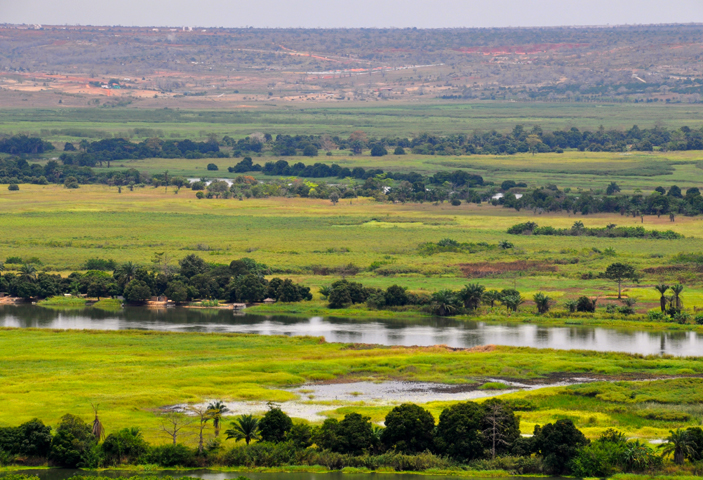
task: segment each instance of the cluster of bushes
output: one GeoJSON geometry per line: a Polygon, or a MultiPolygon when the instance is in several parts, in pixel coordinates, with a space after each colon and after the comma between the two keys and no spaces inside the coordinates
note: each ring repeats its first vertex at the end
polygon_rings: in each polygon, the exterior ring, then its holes
{"type": "MultiPolygon", "coordinates": [[[[477,283],[465,285],[461,290],[456,291],[445,289],[429,294],[417,294],[397,285],[390,286],[386,290],[364,286],[360,283],[342,279],[328,286],[320,287],[320,294],[329,301],[328,308],[342,308],[355,304],[365,303],[368,307],[376,309],[412,307],[441,316],[448,316],[476,312],[482,304],[494,309],[497,302],[506,308],[508,314],[515,313],[526,300],[516,289],[486,290],[484,286],[477,283]]],[[[686,324],[690,317],[683,309],[681,294],[684,287],[678,284],[673,286],[659,285],[655,287],[662,295],[662,309],[661,318],[654,318],[650,312],[650,320],[665,321],[667,313],[675,321],[686,324]],[[671,288],[672,295],[664,294],[671,288]]],[[[639,281],[639,273],[630,265],[617,262],[609,265],[599,276],[617,282],[619,295],[623,281],[639,281]]],[[[444,239],[437,243],[425,243],[420,246],[422,252],[429,254],[445,251],[465,251],[476,247],[472,244],[462,244],[450,239],[444,239]]],[[[563,305],[567,313],[592,313],[596,311],[597,299],[582,296],[575,300],[566,300],[563,305]]],[[[539,291],[532,298],[538,315],[548,314],[555,303],[551,297],[539,291]]],[[[635,298],[624,298],[622,306],[606,305],[606,312],[627,315],[634,314],[635,298]]],[[[509,242],[502,242],[495,248],[513,248],[509,242]]],[[[480,248],[491,248],[488,244],[480,248]]],[[[694,320],[698,323],[698,317],[694,320]]]]}
{"type": "MultiPolygon", "coordinates": [[[[651,472],[662,464],[662,459],[647,445],[638,441],[628,441],[623,434],[610,429],[594,442],[589,442],[569,419],[535,427],[533,437],[522,437],[513,404],[494,398],[482,403],[464,402],[453,404],[442,411],[437,422],[430,412],[415,404],[404,404],[394,407],[386,416],[384,429],[372,424],[369,417],[350,412],[342,420],[328,419],[318,426],[295,422],[279,408],[273,407],[260,419],[247,414],[237,417],[225,431],[227,439],[244,440],[244,444],[225,450],[219,438],[219,429],[226,409],[213,403],[200,421],[200,440],[196,449],[177,443],[178,433],[169,434],[172,444],[151,446],[143,438],[139,428],[125,429],[105,435],[104,427],[97,417],[91,426],[78,417],[68,414],[63,417],[52,436],[52,429],[36,419],[16,427],[0,428],[0,458],[5,463],[40,464],[47,461],[56,466],[91,468],[129,464],[156,464],[163,467],[199,467],[218,465],[254,468],[293,465],[321,465],[333,470],[349,467],[376,469],[389,466],[397,471],[421,471],[429,469],[467,468],[476,470],[505,469],[515,474],[573,474],[579,477],[605,477],[617,472],[651,472]],[[212,419],[215,436],[205,443],[204,430],[212,419]]],[[[703,430],[696,427],[672,433],[663,449],[664,455],[673,454],[675,463],[700,459],[703,453],[703,430]]]]}
{"type": "Polygon", "coordinates": [[[589,228],[584,226],[582,222],[576,221],[570,229],[560,229],[549,226],[544,227],[540,227],[534,222],[527,222],[514,225],[507,230],[507,234],[520,235],[541,235],[564,236],[589,236],[615,238],[634,238],[657,239],[680,239],[685,237],[677,232],[669,230],[665,231],[651,230],[647,230],[643,227],[619,227],[613,224],[603,228],[589,228]]]}
{"type": "Polygon", "coordinates": [[[64,165],[74,165],[87,167],[102,166],[103,162],[108,163],[112,161],[119,160],[153,158],[190,158],[227,157],[227,155],[220,151],[218,143],[213,141],[201,142],[194,142],[188,139],[178,141],[153,138],[145,140],[139,143],[133,143],[128,140],[120,138],[113,138],[90,142],[83,140],[77,150],[72,143],[66,143],[63,154],[59,157],[64,165]]]}
{"type": "Polygon", "coordinates": [[[462,242],[458,242],[448,237],[437,242],[427,242],[419,245],[418,250],[420,254],[428,256],[440,253],[452,252],[453,253],[469,253],[471,254],[501,248],[505,249],[510,248],[505,242],[495,245],[491,245],[485,242],[470,243],[462,242]]]}
{"type": "MultiPolygon", "coordinates": [[[[133,169],[114,170],[97,174],[90,168],[73,165],[64,165],[54,160],[50,160],[43,166],[37,163],[29,164],[25,158],[10,157],[0,160],[0,184],[18,184],[23,183],[44,185],[50,183],[69,185],[73,183],[77,186],[81,184],[93,184],[97,183],[118,186],[136,186],[150,184],[156,186],[164,184],[164,174],[151,176],[152,175],[133,169]]],[[[170,181],[177,179],[169,179],[169,184],[174,184],[170,181]]],[[[181,178],[181,185],[185,182],[181,178]]]]}
{"type": "Polygon", "coordinates": [[[356,167],[352,169],[334,164],[329,165],[322,163],[316,163],[312,165],[306,165],[301,162],[291,165],[285,160],[279,160],[275,162],[266,162],[263,167],[258,164],[254,164],[251,157],[244,157],[244,159],[232,167],[227,167],[230,173],[262,172],[266,175],[275,176],[296,176],[314,178],[336,177],[341,179],[346,178],[353,178],[362,180],[384,175],[384,178],[401,181],[407,181],[411,183],[424,182],[435,184],[441,184],[448,182],[456,186],[475,186],[484,184],[483,177],[458,170],[452,172],[441,171],[432,176],[425,177],[417,172],[402,173],[386,172],[380,169],[371,169],[367,170],[361,167],[356,167]]]}
{"type": "Polygon", "coordinates": [[[517,199],[516,192],[508,191],[503,198],[491,200],[496,205],[500,204],[507,208],[522,209],[534,209],[544,211],[558,212],[562,211],[585,214],[598,213],[617,213],[634,216],[671,214],[695,215],[703,213],[703,197],[697,187],[688,188],[684,194],[678,186],[674,185],[667,190],[663,187],[657,187],[649,196],[638,193],[631,195],[615,195],[621,188],[613,182],[605,191],[580,191],[575,194],[570,194],[570,189],[559,190],[555,185],[537,188],[531,191],[523,192],[521,197],[517,199]]]}
{"type": "Polygon", "coordinates": [[[45,298],[68,293],[76,295],[82,294],[94,298],[121,296],[129,302],[143,302],[154,296],[163,295],[176,302],[184,302],[197,299],[226,300],[235,302],[256,303],[268,298],[284,302],[295,302],[313,299],[309,289],[288,279],[273,278],[269,281],[263,277],[270,272],[267,266],[246,258],[232,261],[229,265],[208,264],[201,258],[192,254],[180,260],[177,267],[164,262],[151,269],[129,262],[117,265],[114,261],[99,259],[89,259],[85,266],[95,268],[84,273],[74,272],[66,277],[39,272],[34,264],[22,264],[17,273],[8,272],[0,276],[0,290],[20,298],[45,298]]]}
{"type": "MultiPolygon", "coordinates": [[[[380,309],[394,307],[414,306],[437,315],[446,316],[472,312],[479,308],[482,303],[494,308],[496,302],[501,302],[509,312],[517,311],[520,304],[524,303],[524,299],[516,289],[505,289],[501,291],[491,290],[486,291],[484,286],[477,284],[468,284],[461,291],[440,290],[430,295],[408,292],[406,288],[396,285],[390,286],[386,290],[369,287],[364,287],[361,283],[353,282],[344,279],[319,289],[322,297],[328,299],[330,308],[343,308],[353,304],[365,303],[371,308],[380,309]]],[[[542,313],[548,311],[551,299],[540,293],[545,299],[546,307],[542,313]]]]}
{"type": "Polygon", "coordinates": [[[28,154],[26,155],[42,154],[42,153],[54,150],[55,148],[50,142],[44,141],[39,138],[33,137],[29,137],[25,135],[18,135],[11,137],[0,139],[0,153],[4,153],[13,155],[28,154]]]}

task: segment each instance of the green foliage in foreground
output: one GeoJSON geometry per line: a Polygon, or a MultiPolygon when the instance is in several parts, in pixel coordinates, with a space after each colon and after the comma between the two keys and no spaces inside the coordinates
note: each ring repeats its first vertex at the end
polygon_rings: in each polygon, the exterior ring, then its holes
{"type": "MultiPolygon", "coordinates": [[[[179,477],[175,477],[168,475],[164,476],[158,475],[137,475],[129,477],[127,476],[118,477],[112,476],[75,475],[69,478],[73,480],[203,480],[199,477],[185,476],[179,477]]],[[[40,480],[40,477],[35,475],[19,474],[10,473],[10,474],[3,476],[3,480],[40,480]]],[[[233,480],[249,480],[248,477],[240,476],[233,480]]]]}

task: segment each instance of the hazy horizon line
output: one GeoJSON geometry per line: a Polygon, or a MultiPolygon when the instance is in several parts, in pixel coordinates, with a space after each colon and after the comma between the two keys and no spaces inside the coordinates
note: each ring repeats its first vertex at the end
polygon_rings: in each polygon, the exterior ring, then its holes
{"type": "Polygon", "coordinates": [[[305,27],[297,26],[283,27],[253,26],[249,25],[224,27],[225,26],[207,26],[182,24],[178,25],[131,25],[115,24],[111,25],[105,24],[54,24],[32,23],[0,23],[0,27],[33,27],[38,26],[42,28],[90,27],[105,28],[173,28],[180,29],[184,28],[201,29],[218,29],[222,30],[245,29],[286,30],[292,29],[309,30],[493,30],[557,29],[572,28],[576,29],[595,28],[651,27],[678,26],[703,26],[703,22],[670,22],[668,23],[596,24],[572,25],[545,25],[523,26],[504,26],[482,27],[471,26],[461,27],[397,27],[393,26],[379,27],[305,27]]]}

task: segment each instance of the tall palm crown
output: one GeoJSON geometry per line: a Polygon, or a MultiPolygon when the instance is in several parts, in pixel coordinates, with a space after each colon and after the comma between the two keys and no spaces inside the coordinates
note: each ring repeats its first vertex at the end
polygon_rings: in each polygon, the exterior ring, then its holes
{"type": "Polygon", "coordinates": [[[680,284],[676,284],[670,287],[673,295],[672,306],[677,310],[683,309],[683,300],[680,293],[684,290],[684,286],[680,284]]]}
{"type": "Polygon", "coordinates": [[[222,418],[225,413],[229,412],[229,408],[221,401],[216,401],[210,403],[207,408],[209,416],[213,421],[213,425],[215,432],[215,436],[219,436],[222,418]]]}
{"type": "Polygon", "coordinates": [[[696,453],[695,443],[687,431],[679,428],[675,431],[670,430],[670,434],[667,438],[665,443],[659,446],[662,448],[662,456],[673,454],[675,464],[682,465],[684,462],[685,458],[693,458],[696,453]]]}
{"type": "Polygon", "coordinates": [[[479,306],[484,295],[485,287],[481,285],[476,283],[477,284],[468,284],[461,290],[459,295],[464,303],[464,307],[474,309],[479,306]]]}
{"type": "Polygon", "coordinates": [[[252,415],[240,415],[235,421],[230,424],[232,428],[225,431],[226,439],[245,440],[247,445],[253,440],[259,439],[259,420],[252,415]]]}
{"type": "Polygon", "coordinates": [[[660,307],[662,312],[666,312],[666,308],[667,300],[665,295],[669,288],[670,288],[669,285],[663,284],[659,284],[654,286],[654,289],[660,293],[660,307]]]}

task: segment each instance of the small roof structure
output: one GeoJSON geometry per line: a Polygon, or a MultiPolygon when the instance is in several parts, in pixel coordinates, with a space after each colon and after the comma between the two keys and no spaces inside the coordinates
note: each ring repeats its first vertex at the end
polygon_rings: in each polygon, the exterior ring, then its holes
{"type": "Polygon", "coordinates": [[[276,300],[271,298],[266,298],[264,301],[265,304],[271,304],[276,303],[276,300]]]}

